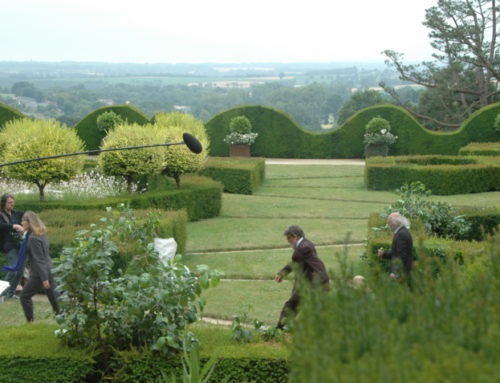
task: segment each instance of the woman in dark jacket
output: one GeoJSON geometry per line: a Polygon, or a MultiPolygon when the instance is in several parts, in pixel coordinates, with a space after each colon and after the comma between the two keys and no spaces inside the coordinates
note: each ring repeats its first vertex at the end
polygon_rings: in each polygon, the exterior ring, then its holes
{"type": "Polygon", "coordinates": [[[32,297],[43,287],[55,313],[59,314],[59,308],[57,300],[58,294],[55,289],[56,285],[51,271],[52,267],[52,262],[49,256],[49,244],[46,235],[46,227],[36,213],[28,211],[23,214],[21,223],[28,236],[26,251],[27,261],[31,268],[30,276],[20,295],[21,304],[27,321],[32,322],[34,318],[33,311],[32,297]]]}

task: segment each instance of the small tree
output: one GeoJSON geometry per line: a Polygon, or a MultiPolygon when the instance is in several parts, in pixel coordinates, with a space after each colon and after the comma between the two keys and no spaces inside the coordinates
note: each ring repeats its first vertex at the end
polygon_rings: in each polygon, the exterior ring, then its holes
{"type": "MultiPolygon", "coordinates": [[[[5,162],[12,162],[20,160],[83,151],[83,143],[74,130],[68,128],[56,120],[39,120],[21,119],[8,122],[5,127],[0,133],[0,146],[2,150],[1,159],[5,162]]],[[[45,199],[44,190],[48,183],[71,180],[82,169],[84,160],[82,156],[73,156],[55,159],[38,161],[4,167],[5,175],[20,180],[33,183],[38,187],[41,202],[45,199]]]]}
{"type": "Polygon", "coordinates": [[[250,145],[254,143],[259,133],[252,133],[252,126],[250,120],[245,116],[238,116],[231,119],[229,125],[229,134],[224,138],[224,142],[225,142],[231,145],[250,145]]]}
{"type": "MultiPolygon", "coordinates": [[[[101,153],[99,160],[99,164],[104,174],[124,177],[127,182],[127,192],[132,193],[133,176],[153,174],[159,174],[163,168],[164,162],[164,150],[160,147],[155,148],[145,148],[132,150],[114,151],[101,153]]],[[[102,149],[106,149],[133,146],[158,144],[163,142],[164,135],[159,128],[151,125],[125,124],[121,124],[112,129],[103,141],[102,149]]]]}
{"type": "Polygon", "coordinates": [[[203,149],[201,153],[197,154],[192,153],[186,146],[173,146],[164,149],[165,162],[162,173],[175,179],[177,187],[180,188],[180,177],[182,174],[196,172],[202,167],[207,157],[209,142],[203,123],[191,115],[176,112],[174,113],[160,113],[155,116],[155,125],[162,130],[165,142],[177,142],[182,141],[182,135],[187,132],[197,138],[202,145],[203,149]]]}
{"type": "Polygon", "coordinates": [[[112,111],[107,111],[100,114],[97,118],[96,123],[98,129],[106,134],[113,128],[118,125],[122,124],[124,122],[122,117],[112,111]]]}
{"type": "Polygon", "coordinates": [[[368,123],[365,128],[364,142],[365,146],[365,156],[368,157],[378,155],[386,156],[388,153],[388,146],[393,144],[398,137],[390,133],[391,128],[389,122],[381,117],[378,116],[371,119],[368,123]]]}

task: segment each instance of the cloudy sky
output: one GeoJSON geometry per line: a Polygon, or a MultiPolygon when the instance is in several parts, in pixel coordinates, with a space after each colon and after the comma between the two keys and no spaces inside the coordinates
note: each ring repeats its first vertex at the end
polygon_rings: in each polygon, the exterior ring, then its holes
{"type": "Polygon", "coordinates": [[[390,49],[405,53],[405,61],[422,61],[431,57],[428,31],[423,25],[425,9],[436,4],[436,0],[177,0],[0,0],[1,12],[0,33],[2,37],[1,61],[81,61],[159,63],[187,63],[216,62],[220,63],[263,62],[282,62],[383,61],[382,49],[390,49]]]}

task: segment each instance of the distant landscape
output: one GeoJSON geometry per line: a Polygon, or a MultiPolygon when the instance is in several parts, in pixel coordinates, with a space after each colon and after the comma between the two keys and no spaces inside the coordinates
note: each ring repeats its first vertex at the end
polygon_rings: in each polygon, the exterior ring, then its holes
{"type": "Polygon", "coordinates": [[[181,111],[190,113],[205,122],[221,111],[241,104],[259,104],[281,109],[289,114],[304,128],[317,131],[337,127],[338,115],[340,109],[356,90],[377,89],[380,82],[403,89],[403,97],[414,102],[418,99],[418,91],[399,79],[397,73],[380,62],[280,63],[251,63],[231,64],[217,63],[195,64],[150,64],[71,62],[0,62],[0,102],[12,106],[30,116],[37,118],[56,118],[71,127],[89,113],[102,106],[118,104],[131,104],[150,116],[158,112],[181,111]]]}

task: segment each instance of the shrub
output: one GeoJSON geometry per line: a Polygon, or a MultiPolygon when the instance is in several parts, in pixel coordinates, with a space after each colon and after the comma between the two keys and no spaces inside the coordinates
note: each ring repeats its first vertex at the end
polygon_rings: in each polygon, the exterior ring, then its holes
{"type": "Polygon", "coordinates": [[[143,113],[137,109],[129,105],[114,105],[112,106],[104,106],[92,112],[86,116],[79,122],[75,125],[75,129],[80,137],[83,141],[87,150],[98,150],[104,137],[105,137],[106,133],[97,127],[97,118],[105,112],[111,111],[121,117],[124,122],[131,124],[136,124],[143,125],[149,123],[149,118],[143,113]]]}
{"type": "Polygon", "coordinates": [[[459,150],[459,155],[470,156],[500,156],[500,142],[490,142],[486,143],[470,143],[464,147],[459,150]]]}
{"type": "Polygon", "coordinates": [[[110,110],[111,111],[106,111],[101,114],[97,117],[96,124],[98,129],[104,133],[107,134],[111,129],[120,124],[124,123],[123,118],[119,115],[110,110]]]}
{"type": "Polygon", "coordinates": [[[56,270],[63,293],[61,297],[61,307],[64,311],[64,316],[57,317],[60,328],[56,334],[71,346],[98,347],[101,351],[108,352],[136,347],[144,347],[166,355],[182,350],[183,344],[189,349],[196,340],[192,334],[186,331],[186,326],[198,320],[198,314],[203,308],[203,302],[199,298],[203,290],[216,285],[219,277],[217,273],[210,273],[206,267],[200,266],[196,275],[176,259],[165,263],[160,262],[157,253],[153,251],[152,242],[158,226],[158,215],[148,215],[147,221],[139,223],[131,210],[124,210],[119,217],[101,219],[103,226],[97,226],[79,233],[72,248],[65,248],[56,270]],[[114,238],[121,242],[127,242],[136,250],[131,262],[122,262],[119,247],[114,238]]]}
{"type": "Polygon", "coordinates": [[[229,125],[229,134],[224,138],[224,142],[225,142],[231,145],[250,145],[254,143],[259,133],[252,133],[252,126],[250,121],[247,117],[243,116],[238,116],[231,119],[229,125]]]}
{"type": "MultiPolygon", "coordinates": [[[[2,162],[13,162],[22,159],[28,159],[82,151],[83,144],[74,131],[56,121],[51,121],[22,119],[24,120],[15,120],[6,124],[5,128],[0,133],[0,145],[2,149],[2,162]]],[[[80,155],[62,158],[31,162],[4,167],[6,176],[35,184],[39,190],[40,200],[44,201],[44,189],[50,182],[66,181],[74,177],[83,168],[83,159],[80,155]]]]}
{"type": "Polygon", "coordinates": [[[500,163],[497,157],[487,157],[483,156],[473,157],[439,156],[397,156],[399,157],[375,158],[367,159],[365,170],[365,185],[372,190],[389,190],[397,188],[404,183],[419,181],[423,183],[436,194],[441,195],[472,193],[500,190],[500,163]]]}
{"type": "Polygon", "coordinates": [[[202,122],[198,120],[193,116],[181,113],[158,113],[155,117],[155,126],[160,126],[165,142],[177,142],[182,141],[183,133],[189,133],[196,137],[202,145],[202,152],[198,154],[192,153],[185,145],[168,147],[164,151],[164,164],[162,173],[175,179],[177,187],[180,188],[180,178],[182,174],[193,173],[199,170],[203,165],[206,160],[209,147],[209,141],[202,122]]]}
{"type": "Polygon", "coordinates": [[[399,190],[395,190],[400,196],[397,202],[385,208],[384,218],[394,212],[398,212],[410,219],[418,219],[423,222],[427,234],[434,235],[445,238],[459,239],[463,239],[468,237],[471,227],[464,216],[456,214],[455,208],[444,202],[435,202],[424,199],[432,193],[420,182],[404,183],[399,190]]]}
{"type": "Polygon", "coordinates": [[[265,176],[265,159],[259,158],[238,158],[210,157],[206,163],[203,169],[200,170],[199,174],[209,177],[224,184],[224,191],[230,193],[251,194],[263,183],[265,176]]]}
{"type": "MultiPolygon", "coordinates": [[[[104,174],[108,175],[124,177],[127,182],[127,189],[130,194],[132,191],[132,183],[135,176],[160,173],[164,165],[165,160],[163,151],[164,149],[156,147],[131,150],[124,150],[104,152],[99,157],[99,165],[104,174]]],[[[123,124],[115,127],[103,141],[102,149],[108,149],[124,147],[156,144],[163,138],[163,134],[159,128],[147,125],[142,126],[137,124],[123,124]]]]}

